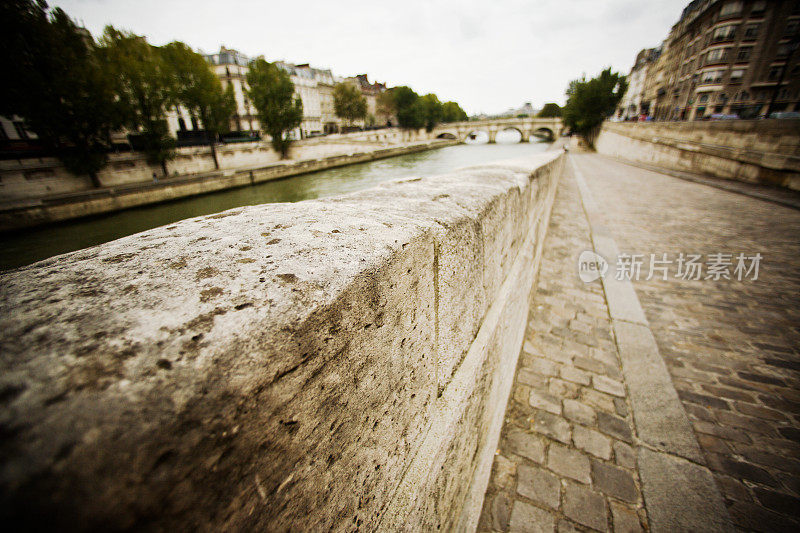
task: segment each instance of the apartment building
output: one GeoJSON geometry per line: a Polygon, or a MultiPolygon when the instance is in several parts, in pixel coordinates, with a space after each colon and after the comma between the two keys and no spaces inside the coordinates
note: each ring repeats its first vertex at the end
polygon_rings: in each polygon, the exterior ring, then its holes
{"type": "Polygon", "coordinates": [[[708,118],[714,115],[735,115],[742,118],[754,118],[780,111],[800,111],[800,2],[789,0],[695,0],[688,4],[662,45],[662,53],[647,69],[640,101],[640,111],[658,120],[691,120],[708,118]]]}

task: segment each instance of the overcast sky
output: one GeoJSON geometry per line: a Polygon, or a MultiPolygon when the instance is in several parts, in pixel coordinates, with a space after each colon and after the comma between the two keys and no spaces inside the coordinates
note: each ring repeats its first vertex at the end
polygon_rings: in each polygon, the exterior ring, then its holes
{"type": "Polygon", "coordinates": [[[455,100],[470,114],[498,112],[530,102],[537,108],[552,100],[562,105],[567,82],[585,73],[591,77],[607,65],[627,74],[639,49],[659,45],[689,0],[393,0],[389,1],[321,0],[282,0],[278,1],[230,0],[51,0],[98,37],[107,23],[145,36],[156,46],[178,39],[197,49],[213,53],[222,44],[252,56],[263,54],[269,61],[281,59],[333,70],[336,75],[347,76],[367,72],[371,80],[384,81],[392,85],[408,85],[421,94],[435,92],[442,101],[455,100]]]}

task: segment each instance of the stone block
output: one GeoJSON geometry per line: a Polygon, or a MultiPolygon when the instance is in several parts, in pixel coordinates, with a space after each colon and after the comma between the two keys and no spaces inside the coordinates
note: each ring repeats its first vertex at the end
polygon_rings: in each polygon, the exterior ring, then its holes
{"type": "Polygon", "coordinates": [[[551,473],[541,468],[524,465],[520,465],[518,469],[517,489],[517,493],[539,504],[555,509],[559,508],[561,485],[559,479],[551,473]]]}
{"type": "Polygon", "coordinates": [[[582,426],[576,425],[573,429],[573,440],[576,447],[597,457],[608,460],[611,458],[611,454],[612,448],[611,443],[611,439],[600,433],[594,430],[586,428],[582,426]]]}
{"type": "Polygon", "coordinates": [[[607,531],[607,513],[606,502],[602,495],[586,486],[578,485],[572,483],[568,483],[565,490],[564,504],[563,511],[565,516],[578,523],[596,530],[603,531],[607,531]]]}
{"type": "Polygon", "coordinates": [[[589,458],[580,452],[554,443],[550,445],[548,453],[547,466],[549,469],[558,474],[584,483],[591,483],[590,468],[589,458]]]}
{"type": "Polygon", "coordinates": [[[605,494],[622,500],[631,503],[636,503],[638,499],[638,494],[632,473],[625,469],[601,462],[602,461],[592,460],[592,472],[593,486],[605,494]]]}
{"type": "Polygon", "coordinates": [[[505,440],[508,446],[509,451],[518,455],[526,458],[537,463],[543,463],[545,455],[545,448],[544,444],[540,438],[524,431],[520,429],[515,428],[510,430],[505,440]]]}
{"type": "Polygon", "coordinates": [[[561,403],[558,398],[548,393],[533,390],[529,396],[529,404],[534,408],[546,411],[555,415],[561,415],[561,403]]]}
{"type": "Polygon", "coordinates": [[[553,531],[555,524],[555,516],[545,510],[526,503],[519,500],[515,500],[513,508],[510,523],[510,531],[516,533],[549,533],[553,531]]]}
{"type": "Polygon", "coordinates": [[[537,411],[534,415],[532,421],[532,429],[536,432],[554,439],[566,444],[570,443],[571,436],[571,432],[569,423],[561,417],[542,411],[537,411]]]}
{"type": "Polygon", "coordinates": [[[596,413],[591,407],[573,399],[567,399],[563,401],[563,412],[565,417],[570,420],[585,425],[594,425],[596,421],[596,413]]]}

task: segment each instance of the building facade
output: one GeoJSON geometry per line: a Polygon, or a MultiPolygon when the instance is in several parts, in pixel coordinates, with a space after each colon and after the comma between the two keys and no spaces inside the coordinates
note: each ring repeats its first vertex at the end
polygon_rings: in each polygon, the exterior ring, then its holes
{"type": "Polygon", "coordinates": [[[628,83],[628,87],[625,94],[618,107],[617,118],[624,120],[634,120],[644,115],[647,115],[647,109],[642,106],[645,94],[645,82],[651,67],[661,54],[661,48],[642,49],[637,55],[635,62],[627,78],[628,83]]]}
{"type": "Polygon", "coordinates": [[[317,135],[323,133],[322,118],[322,101],[319,84],[313,69],[307,64],[301,64],[297,65],[283,61],[276,61],[275,65],[288,73],[294,85],[296,95],[300,97],[303,105],[303,118],[301,124],[294,133],[295,138],[304,138],[310,135],[317,135]]]}
{"type": "Polygon", "coordinates": [[[649,67],[645,76],[639,110],[657,120],[692,120],[724,115],[753,118],[781,111],[800,111],[800,2],[789,0],[695,0],[688,5],[662,45],[662,53],[649,67]]]}
{"type": "Polygon", "coordinates": [[[206,58],[213,72],[220,78],[225,91],[229,85],[232,85],[236,104],[236,111],[231,120],[231,131],[242,132],[254,133],[260,130],[257,112],[250,102],[247,95],[247,84],[246,77],[249,70],[248,65],[251,59],[235,50],[222,46],[217,54],[206,55],[206,58]]]}

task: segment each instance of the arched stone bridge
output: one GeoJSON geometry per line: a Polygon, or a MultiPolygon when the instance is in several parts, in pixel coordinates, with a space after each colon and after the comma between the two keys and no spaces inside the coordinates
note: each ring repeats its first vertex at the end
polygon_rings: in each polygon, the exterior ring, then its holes
{"type": "Polygon", "coordinates": [[[440,124],[433,129],[432,136],[436,138],[445,138],[456,139],[463,143],[472,134],[483,132],[488,133],[489,143],[494,143],[498,132],[510,129],[517,130],[521,136],[521,142],[528,142],[531,135],[539,137],[546,137],[553,140],[562,134],[563,126],[560,118],[507,118],[505,119],[492,119],[477,121],[471,121],[440,124]]]}

